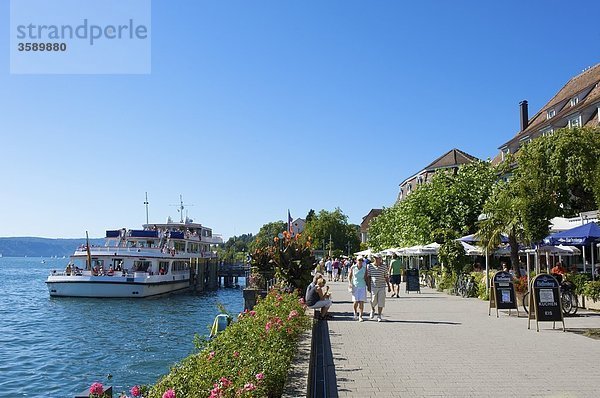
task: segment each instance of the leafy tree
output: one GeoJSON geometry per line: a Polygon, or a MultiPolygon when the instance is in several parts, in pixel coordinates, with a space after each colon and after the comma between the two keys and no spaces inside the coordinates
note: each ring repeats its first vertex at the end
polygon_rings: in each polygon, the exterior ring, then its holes
{"type": "Polygon", "coordinates": [[[283,221],[279,220],[280,221],[271,222],[263,225],[260,229],[253,242],[250,243],[250,250],[252,251],[269,246],[272,246],[274,243],[274,238],[278,236],[281,233],[287,230],[287,223],[283,221]]]}
{"type": "Polygon", "coordinates": [[[306,222],[307,223],[311,221],[315,216],[315,211],[312,209],[311,208],[307,215],[305,220],[306,222]]]}
{"type": "Polygon", "coordinates": [[[347,217],[338,207],[333,212],[322,210],[316,214],[306,223],[303,235],[311,238],[313,242],[317,242],[317,248],[320,242],[325,242],[327,250],[341,250],[343,253],[360,251],[359,227],[356,225],[348,225],[347,217]]]}
{"type": "Polygon", "coordinates": [[[371,222],[369,230],[369,246],[376,250],[380,250],[390,247],[402,247],[429,243],[436,238],[436,230],[455,230],[457,235],[475,232],[475,225],[484,203],[490,192],[496,177],[495,170],[486,162],[476,162],[461,166],[456,174],[444,172],[439,172],[434,175],[431,181],[422,185],[407,197],[390,208],[385,208],[381,215],[371,222]]]}
{"type": "Polygon", "coordinates": [[[511,250],[511,262],[516,276],[520,276],[519,268],[519,242],[527,242],[523,220],[523,198],[517,195],[515,191],[516,184],[512,182],[501,182],[496,185],[491,197],[486,202],[483,209],[486,218],[479,223],[478,235],[481,239],[481,243],[490,253],[500,245],[502,234],[507,235],[511,250]]]}
{"type": "Polygon", "coordinates": [[[523,200],[522,219],[527,240],[534,242],[540,240],[549,233],[549,219],[558,216],[573,216],[581,212],[597,209],[600,204],[600,183],[599,179],[600,163],[600,128],[574,128],[572,129],[561,129],[550,135],[542,136],[523,146],[516,157],[518,165],[514,172],[515,194],[523,200]]]}
{"type": "Polygon", "coordinates": [[[447,266],[455,274],[459,274],[465,270],[465,268],[469,263],[469,258],[466,254],[463,246],[457,241],[453,239],[450,239],[441,244],[439,249],[438,256],[441,262],[447,266]]]}
{"type": "Polygon", "coordinates": [[[249,234],[243,234],[240,236],[234,236],[229,238],[222,246],[217,249],[219,257],[222,260],[226,263],[238,263],[246,261],[246,257],[250,251],[249,245],[253,241],[254,237],[250,232],[249,234]]]}

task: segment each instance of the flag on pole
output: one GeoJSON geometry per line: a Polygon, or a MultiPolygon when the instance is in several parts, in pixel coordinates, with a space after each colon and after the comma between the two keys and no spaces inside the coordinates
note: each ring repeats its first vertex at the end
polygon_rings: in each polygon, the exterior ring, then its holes
{"type": "Polygon", "coordinates": [[[292,226],[293,220],[290,213],[289,208],[288,210],[288,231],[291,235],[292,231],[292,226]]]}

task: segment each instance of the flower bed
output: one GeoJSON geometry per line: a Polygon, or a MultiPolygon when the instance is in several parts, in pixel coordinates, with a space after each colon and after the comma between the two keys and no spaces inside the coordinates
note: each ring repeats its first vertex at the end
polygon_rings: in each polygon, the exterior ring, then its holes
{"type": "Polygon", "coordinates": [[[238,320],[206,344],[201,351],[186,358],[177,365],[155,385],[148,392],[147,398],[161,398],[166,390],[172,389],[178,398],[205,397],[209,398],[226,397],[276,397],[281,395],[289,367],[294,355],[299,335],[310,326],[303,302],[296,294],[284,293],[273,290],[264,299],[260,300],[254,311],[246,311],[239,316],[238,320]]]}

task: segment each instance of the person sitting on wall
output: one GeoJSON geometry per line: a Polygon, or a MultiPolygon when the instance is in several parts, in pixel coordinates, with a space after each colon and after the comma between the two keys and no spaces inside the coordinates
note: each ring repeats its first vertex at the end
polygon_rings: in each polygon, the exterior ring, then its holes
{"type": "Polygon", "coordinates": [[[327,313],[332,304],[330,297],[329,287],[325,286],[326,282],[321,276],[317,281],[316,285],[313,286],[308,289],[305,298],[308,308],[313,309],[320,309],[320,319],[330,319],[333,317],[327,313]]]}

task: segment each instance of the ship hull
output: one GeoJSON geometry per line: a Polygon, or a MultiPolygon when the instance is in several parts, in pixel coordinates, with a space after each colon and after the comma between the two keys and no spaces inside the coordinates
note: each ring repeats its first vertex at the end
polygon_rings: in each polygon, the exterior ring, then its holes
{"type": "Polygon", "coordinates": [[[189,275],[170,275],[166,276],[129,277],[111,276],[50,276],[46,282],[51,297],[79,297],[102,298],[144,298],[169,294],[184,291],[190,289],[190,282],[189,275]]]}

